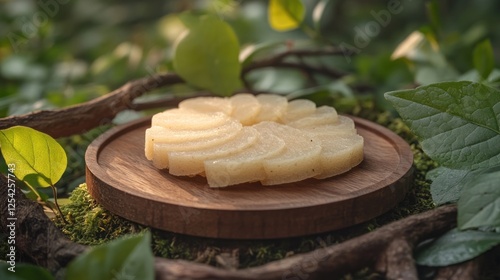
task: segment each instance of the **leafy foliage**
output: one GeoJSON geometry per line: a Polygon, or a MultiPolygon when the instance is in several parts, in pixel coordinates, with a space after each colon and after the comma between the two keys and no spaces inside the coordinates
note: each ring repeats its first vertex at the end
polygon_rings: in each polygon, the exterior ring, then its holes
{"type": "Polygon", "coordinates": [[[463,262],[479,255],[500,243],[500,232],[489,232],[488,230],[500,226],[500,188],[498,188],[500,159],[500,93],[497,89],[484,84],[465,81],[447,82],[422,86],[412,90],[405,90],[386,93],[386,97],[393,105],[410,127],[420,138],[424,151],[432,158],[445,167],[441,167],[428,175],[434,181],[431,186],[434,200],[438,204],[458,201],[458,228],[432,242],[420,247],[417,253],[417,262],[424,265],[441,266],[463,262]]]}
{"type": "Polygon", "coordinates": [[[270,0],[269,2],[268,15],[270,24],[272,28],[278,31],[286,31],[297,28],[302,22],[304,18],[305,14],[305,9],[303,3],[299,0],[270,0]]]}
{"type": "Polygon", "coordinates": [[[208,16],[197,19],[192,18],[187,25],[188,33],[184,34],[176,45],[173,63],[176,72],[188,82],[194,85],[211,91],[217,94],[224,95],[229,95],[237,89],[241,87],[240,75],[241,67],[238,57],[240,47],[236,36],[230,26],[226,23],[217,18],[208,16]]]}
{"type": "Polygon", "coordinates": [[[11,266],[5,262],[0,262],[0,279],[5,280],[29,280],[33,279],[42,280],[54,280],[54,278],[49,271],[41,267],[25,263],[20,263],[15,265],[14,272],[8,270],[11,266]]]}
{"type": "Polygon", "coordinates": [[[20,179],[26,182],[33,188],[52,186],[60,179],[67,166],[67,158],[64,150],[59,143],[47,134],[40,132],[28,127],[19,126],[16,126],[0,131],[0,141],[2,154],[7,162],[15,165],[14,174],[20,179]]]}
{"type": "Polygon", "coordinates": [[[126,278],[150,280],[154,279],[154,258],[150,247],[151,239],[151,234],[147,232],[141,235],[129,237],[124,237],[93,248],[93,249],[79,256],[68,265],[66,273],[66,279],[77,280],[91,279],[96,280],[121,279],[126,278]]]}
{"type": "Polygon", "coordinates": [[[474,230],[461,231],[454,229],[435,240],[431,242],[421,245],[418,249],[416,256],[416,262],[421,265],[432,266],[445,266],[458,263],[469,260],[476,257],[500,243],[500,234],[495,232],[486,232],[474,230]]]}
{"type": "Polygon", "coordinates": [[[402,117],[421,139],[422,146],[425,152],[435,160],[445,166],[453,168],[482,168],[494,166],[500,162],[500,112],[500,91],[482,84],[481,83],[463,82],[447,82],[420,87],[416,89],[390,92],[386,94],[386,98],[394,105],[402,117]]]}
{"type": "Polygon", "coordinates": [[[485,227],[500,227],[500,189],[499,185],[500,179],[500,167],[485,170],[484,173],[477,175],[465,186],[458,203],[458,227],[461,229],[467,229],[485,227]]]}

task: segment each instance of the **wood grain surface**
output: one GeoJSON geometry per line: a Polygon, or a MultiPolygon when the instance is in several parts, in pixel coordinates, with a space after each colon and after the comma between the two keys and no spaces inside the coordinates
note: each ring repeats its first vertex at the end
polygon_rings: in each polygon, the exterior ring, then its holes
{"type": "Polygon", "coordinates": [[[323,180],[311,179],[289,184],[270,186],[263,186],[259,183],[244,184],[220,189],[211,189],[203,177],[174,177],[164,170],[158,170],[144,157],[144,130],[150,126],[150,119],[144,119],[114,128],[102,135],[91,144],[86,152],[87,184],[90,194],[105,208],[118,215],[135,222],[163,230],[204,237],[238,239],[263,239],[293,237],[335,230],[364,222],[389,210],[404,198],[411,183],[413,155],[408,144],[393,132],[377,124],[353,116],[358,132],[365,139],[364,158],[362,163],[347,173],[323,180]]]}

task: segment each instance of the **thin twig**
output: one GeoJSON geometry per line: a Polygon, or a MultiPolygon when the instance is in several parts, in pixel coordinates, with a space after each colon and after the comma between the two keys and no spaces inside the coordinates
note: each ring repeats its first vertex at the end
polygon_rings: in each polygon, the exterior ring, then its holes
{"type": "Polygon", "coordinates": [[[51,188],[53,192],[54,201],[54,205],[55,205],[60,217],[61,217],[64,223],[67,224],[67,221],[64,216],[59,206],[57,196],[57,190],[55,186],[54,185],[50,185],[51,188]]]}

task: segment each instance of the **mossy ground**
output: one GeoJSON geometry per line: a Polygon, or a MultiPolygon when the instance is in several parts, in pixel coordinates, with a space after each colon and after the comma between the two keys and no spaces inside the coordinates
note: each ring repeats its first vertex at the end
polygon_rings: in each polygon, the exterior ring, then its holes
{"type": "MultiPolygon", "coordinates": [[[[182,259],[222,266],[236,266],[240,268],[256,266],[272,261],[337,243],[373,230],[387,223],[430,209],[434,207],[429,193],[429,182],[424,179],[427,171],[435,167],[435,163],[423,153],[415,137],[401,120],[393,117],[388,113],[375,114],[370,110],[360,110],[355,114],[379,123],[396,132],[409,143],[414,153],[415,179],[407,196],[396,208],[383,215],[365,223],[347,229],[311,236],[285,239],[245,241],[223,240],[193,237],[150,229],[153,235],[153,251],[155,255],[172,259],[182,259]]],[[[69,223],[62,223],[59,218],[56,223],[64,233],[68,235],[73,241],[88,245],[97,245],[116,238],[125,234],[137,233],[148,228],[136,224],[114,215],[104,209],[94,201],[87,191],[86,185],[82,184],[73,191],[70,197],[70,202],[62,207],[62,212],[69,223]]],[[[361,271],[355,278],[359,277],[372,279],[379,277],[370,271],[361,271]]]]}

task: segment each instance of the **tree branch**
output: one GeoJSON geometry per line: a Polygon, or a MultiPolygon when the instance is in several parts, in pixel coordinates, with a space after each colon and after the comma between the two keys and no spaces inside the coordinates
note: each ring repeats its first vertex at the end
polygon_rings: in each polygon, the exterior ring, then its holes
{"type": "Polygon", "coordinates": [[[330,47],[328,48],[310,50],[312,49],[290,49],[286,51],[277,54],[266,59],[260,60],[260,63],[266,64],[269,63],[276,63],[282,61],[287,58],[292,56],[301,57],[324,56],[343,55],[347,55],[352,56],[352,53],[347,54],[339,48],[330,47]]]}
{"type": "Polygon", "coordinates": [[[332,69],[321,66],[322,67],[317,67],[297,62],[287,62],[283,61],[275,62],[270,62],[262,61],[264,62],[259,62],[255,64],[250,67],[245,68],[246,72],[269,67],[278,68],[286,68],[297,69],[309,73],[316,73],[321,74],[334,79],[340,78],[346,75],[346,73],[341,72],[337,70],[332,69]]]}
{"type": "MultiPolygon", "coordinates": [[[[455,226],[456,212],[456,207],[448,205],[424,213],[411,216],[384,226],[374,231],[356,238],[351,239],[342,243],[323,248],[307,253],[294,256],[257,267],[233,271],[223,270],[205,265],[184,261],[178,261],[162,259],[156,259],[155,265],[158,280],[168,279],[172,280],[189,279],[203,280],[208,279],[234,279],[239,280],[262,279],[266,280],[281,279],[333,279],[342,275],[374,264],[381,253],[392,246],[394,238],[405,237],[406,242],[414,243],[438,235],[455,226]]],[[[412,267],[406,271],[413,271],[412,267]]],[[[400,247],[396,244],[395,248],[400,247]]]]}
{"type": "Polygon", "coordinates": [[[46,133],[55,138],[69,136],[75,134],[81,134],[93,128],[110,123],[113,118],[120,112],[126,109],[134,109],[132,101],[136,98],[149,91],[164,86],[184,82],[177,74],[164,74],[162,75],[155,75],[129,82],[123,86],[108,94],[84,103],[56,110],[47,110],[39,111],[28,114],[0,119],[0,129],[4,129],[12,126],[19,125],[27,126],[46,133]]]}
{"type": "Polygon", "coordinates": [[[257,69],[272,67],[281,68],[293,68],[310,73],[318,73],[336,79],[345,76],[346,73],[322,66],[317,67],[309,65],[303,62],[298,62],[284,61],[288,58],[294,56],[300,58],[316,56],[320,56],[345,55],[345,54],[342,50],[335,48],[325,48],[327,49],[311,50],[305,50],[297,49],[299,50],[292,49],[261,60],[256,61],[246,67],[242,71],[242,77],[245,82],[244,77],[247,73],[257,69]]]}
{"type": "Polygon", "coordinates": [[[387,247],[385,251],[381,254],[377,263],[376,264],[376,270],[385,274],[387,279],[392,280],[401,279],[414,280],[418,280],[418,276],[413,256],[413,248],[414,246],[407,241],[404,236],[402,236],[393,240],[387,247]]]}

